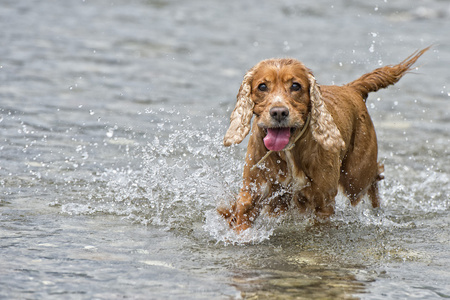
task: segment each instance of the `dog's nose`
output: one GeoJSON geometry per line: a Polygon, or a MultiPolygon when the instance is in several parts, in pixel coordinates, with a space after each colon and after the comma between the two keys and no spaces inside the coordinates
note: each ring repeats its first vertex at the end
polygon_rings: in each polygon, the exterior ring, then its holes
{"type": "Polygon", "coordinates": [[[272,107],[269,112],[272,118],[280,122],[287,118],[289,115],[289,109],[286,107],[272,107]]]}

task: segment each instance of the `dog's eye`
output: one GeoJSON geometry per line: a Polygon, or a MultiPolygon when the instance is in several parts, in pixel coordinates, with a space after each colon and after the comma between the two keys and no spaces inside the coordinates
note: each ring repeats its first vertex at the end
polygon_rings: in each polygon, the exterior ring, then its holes
{"type": "Polygon", "coordinates": [[[292,82],[291,89],[293,91],[299,91],[301,89],[301,85],[299,83],[295,82],[293,84],[292,82]]]}
{"type": "Polygon", "coordinates": [[[265,92],[263,91],[267,91],[267,89],[268,89],[266,84],[264,83],[262,83],[258,85],[258,88],[259,90],[265,92]]]}

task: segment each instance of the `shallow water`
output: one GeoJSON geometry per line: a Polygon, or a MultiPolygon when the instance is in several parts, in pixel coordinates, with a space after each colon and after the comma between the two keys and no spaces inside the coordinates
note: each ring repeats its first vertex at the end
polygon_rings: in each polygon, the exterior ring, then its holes
{"type": "Polygon", "coordinates": [[[0,8],[0,211],[0,299],[110,299],[121,298],[144,299],[257,299],[359,298],[363,299],[450,298],[450,260],[450,168],[449,159],[450,121],[449,112],[450,94],[449,49],[450,6],[444,1],[430,0],[412,8],[409,1],[373,1],[364,5],[351,1],[316,1],[302,4],[287,0],[268,3],[253,1],[70,1],[4,1],[0,8]],[[368,105],[379,135],[379,159],[385,163],[385,179],[381,185],[382,207],[373,211],[366,202],[353,209],[344,197],[338,196],[336,214],[328,224],[313,224],[312,220],[290,212],[280,219],[262,218],[244,236],[236,236],[215,213],[216,206],[232,199],[240,187],[245,144],[225,149],[221,142],[243,73],[262,58],[291,56],[300,59],[313,70],[320,84],[343,84],[381,65],[398,63],[415,50],[435,43],[434,47],[419,60],[417,74],[408,74],[398,85],[369,96],[368,105]]]}

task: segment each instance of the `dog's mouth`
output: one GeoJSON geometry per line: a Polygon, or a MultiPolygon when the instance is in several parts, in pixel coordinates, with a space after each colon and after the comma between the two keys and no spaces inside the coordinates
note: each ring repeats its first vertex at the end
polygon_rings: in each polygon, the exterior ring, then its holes
{"type": "Polygon", "coordinates": [[[289,142],[291,136],[295,131],[298,128],[292,127],[278,127],[274,128],[264,128],[266,135],[263,140],[266,148],[269,150],[276,151],[280,151],[284,149],[289,142]]]}

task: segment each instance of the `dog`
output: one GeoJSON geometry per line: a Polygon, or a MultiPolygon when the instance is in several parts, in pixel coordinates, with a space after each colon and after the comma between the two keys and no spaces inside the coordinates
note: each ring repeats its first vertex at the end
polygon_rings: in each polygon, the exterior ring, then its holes
{"type": "Polygon", "coordinates": [[[343,86],[325,85],[319,86],[312,72],[296,59],[270,59],[261,61],[248,71],[245,75],[237,96],[237,102],[230,118],[230,125],[224,137],[224,145],[229,146],[240,143],[251,132],[246,153],[242,188],[231,207],[219,207],[218,211],[228,222],[231,227],[238,232],[248,229],[265,208],[270,214],[278,215],[294,204],[302,213],[315,215],[319,219],[327,219],[334,214],[335,199],[340,186],[354,207],[367,194],[374,209],[380,205],[378,182],[383,179],[384,166],[377,161],[377,139],[373,123],[369,115],[366,105],[367,98],[370,93],[394,84],[410,71],[417,59],[431,47],[415,52],[399,64],[381,67],[343,86]]]}

